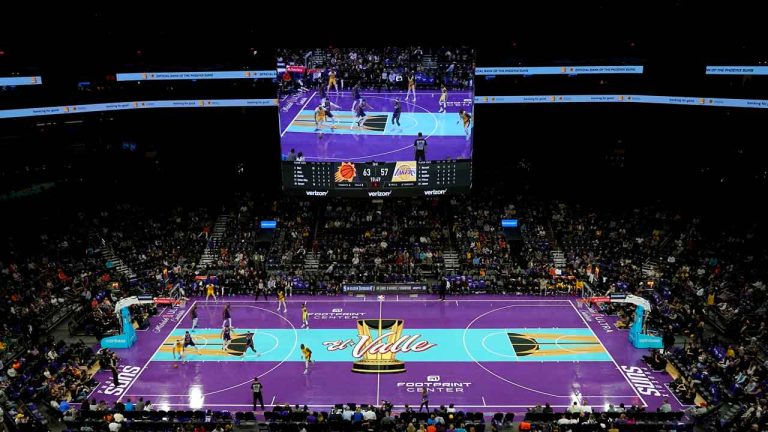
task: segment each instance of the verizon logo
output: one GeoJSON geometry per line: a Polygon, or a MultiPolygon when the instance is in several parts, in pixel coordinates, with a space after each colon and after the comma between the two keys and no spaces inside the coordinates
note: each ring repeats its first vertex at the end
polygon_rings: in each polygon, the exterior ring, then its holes
{"type": "Polygon", "coordinates": [[[441,190],[427,190],[423,191],[424,193],[424,195],[442,195],[446,193],[447,191],[447,189],[443,189],[441,190]]]}
{"type": "Polygon", "coordinates": [[[307,196],[325,196],[330,192],[328,191],[307,191],[305,192],[307,196]]]}
{"type": "Polygon", "coordinates": [[[368,192],[368,195],[372,197],[383,197],[390,196],[392,192],[393,191],[375,191],[371,192],[368,192]]]}

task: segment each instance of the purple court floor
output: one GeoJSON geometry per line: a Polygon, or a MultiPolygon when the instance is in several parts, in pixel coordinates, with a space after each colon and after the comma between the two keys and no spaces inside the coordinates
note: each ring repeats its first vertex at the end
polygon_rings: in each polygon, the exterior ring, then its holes
{"type": "Polygon", "coordinates": [[[321,102],[321,95],[313,90],[284,97],[279,100],[279,112],[282,154],[285,158],[292,148],[302,153],[308,161],[338,161],[364,162],[373,161],[386,162],[415,160],[413,142],[420,131],[428,140],[426,155],[427,160],[470,159],[472,155],[472,139],[471,126],[467,135],[458,114],[461,109],[473,114],[473,96],[471,91],[449,91],[445,112],[440,113],[440,90],[418,90],[415,101],[410,98],[405,102],[405,92],[383,92],[363,90],[361,95],[371,107],[366,111],[367,117],[362,128],[355,125],[356,118],[352,110],[353,96],[350,91],[330,92],[327,99],[335,105],[332,110],[333,120],[329,118],[326,125],[317,132],[314,120],[314,110],[321,102]],[[393,122],[393,107],[395,97],[402,102],[402,112],[399,125],[393,122]]]}
{"type": "MultiPolygon", "coordinates": [[[[211,409],[248,410],[251,405],[250,383],[255,375],[264,383],[265,403],[307,404],[316,408],[328,408],[340,402],[375,403],[385,398],[400,408],[406,404],[419,406],[421,388],[428,388],[431,407],[453,403],[460,408],[488,412],[503,410],[520,412],[531,405],[548,402],[559,409],[585,397],[593,407],[602,408],[609,403],[640,404],[655,410],[668,396],[675,409],[681,406],[664,385],[672,380],[668,375],[649,371],[640,358],[646,352],[632,348],[625,332],[616,329],[611,318],[593,312],[573,298],[489,296],[456,297],[440,303],[431,296],[416,297],[388,295],[382,302],[375,297],[289,297],[287,313],[276,312],[276,301],[258,301],[245,297],[229,297],[217,303],[192,298],[183,308],[168,308],[152,319],[149,330],[138,332],[138,344],[127,350],[117,350],[121,358],[119,385],[114,384],[108,371],[100,371],[96,378],[102,383],[90,397],[111,402],[142,397],[161,409],[211,409]],[[397,373],[353,373],[354,364],[365,358],[359,347],[358,320],[376,323],[380,320],[400,323],[404,341],[392,348],[404,371],[397,373]],[[249,330],[255,333],[255,347],[261,354],[240,348],[221,350],[220,332],[224,303],[231,303],[235,343],[249,330]],[[192,326],[188,308],[197,303],[200,327],[192,333],[198,350],[188,350],[186,365],[172,359],[172,343],[192,326]],[[306,375],[298,345],[311,347],[314,361],[306,375]],[[301,328],[301,302],[308,303],[310,329],[301,328]]],[[[366,353],[376,362],[388,356],[381,352],[366,353]]]]}

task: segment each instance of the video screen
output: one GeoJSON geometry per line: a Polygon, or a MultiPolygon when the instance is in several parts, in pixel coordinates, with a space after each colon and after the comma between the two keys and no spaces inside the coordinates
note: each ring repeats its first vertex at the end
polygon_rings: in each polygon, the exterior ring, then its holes
{"type": "MultiPolygon", "coordinates": [[[[458,170],[468,178],[459,180],[469,186],[469,162],[472,156],[474,116],[474,49],[466,47],[412,47],[282,49],[277,51],[277,69],[280,134],[285,186],[304,188],[319,186],[335,189],[407,188],[432,187],[427,180],[427,165],[438,162],[466,165],[458,170]],[[326,163],[306,173],[293,162],[326,163]],[[296,175],[322,176],[322,182],[303,183],[296,175]],[[420,179],[418,167],[422,165],[424,173],[420,179]]],[[[450,183],[451,178],[445,181],[441,170],[441,183],[450,183]]]]}
{"type": "Polygon", "coordinates": [[[308,161],[398,161],[417,159],[413,144],[419,133],[428,141],[423,157],[428,160],[470,159],[472,151],[472,134],[474,50],[466,48],[441,48],[403,47],[378,49],[340,48],[296,50],[278,50],[279,101],[281,144],[283,159],[292,158],[291,149],[308,161]]]}

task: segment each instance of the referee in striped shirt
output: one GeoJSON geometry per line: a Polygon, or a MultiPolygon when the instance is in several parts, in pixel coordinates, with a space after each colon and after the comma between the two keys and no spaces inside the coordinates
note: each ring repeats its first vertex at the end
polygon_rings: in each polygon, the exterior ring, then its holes
{"type": "Polygon", "coordinates": [[[422,132],[418,132],[418,138],[414,141],[415,155],[416,161],[426,161],[425,152],[427,144],[427,140],[423,136],[422,132]]]}

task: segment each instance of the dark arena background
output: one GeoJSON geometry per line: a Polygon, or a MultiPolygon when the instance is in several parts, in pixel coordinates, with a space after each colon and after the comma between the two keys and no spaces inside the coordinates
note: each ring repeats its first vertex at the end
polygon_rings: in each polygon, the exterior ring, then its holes
{"type": "Polygon", "coordinates": [[[711,9],[681,1],[647,8],[598,2],[591,5],[521,6],[473,17],[488,5],[447,6],[451,19],[398,3],[376,23],[363,9],[327,19],[294,3],[235,10],[79,10],[9,13],[0,29],[0,215],[0,413],[3,431],[207,431],[258,430],[264,432],[767,431],[766,230],[764,204],[768,191],[765,127],[768,110],[768,45],[761,26],[747,22],[761,15],[733,4],[711,9]]]}

